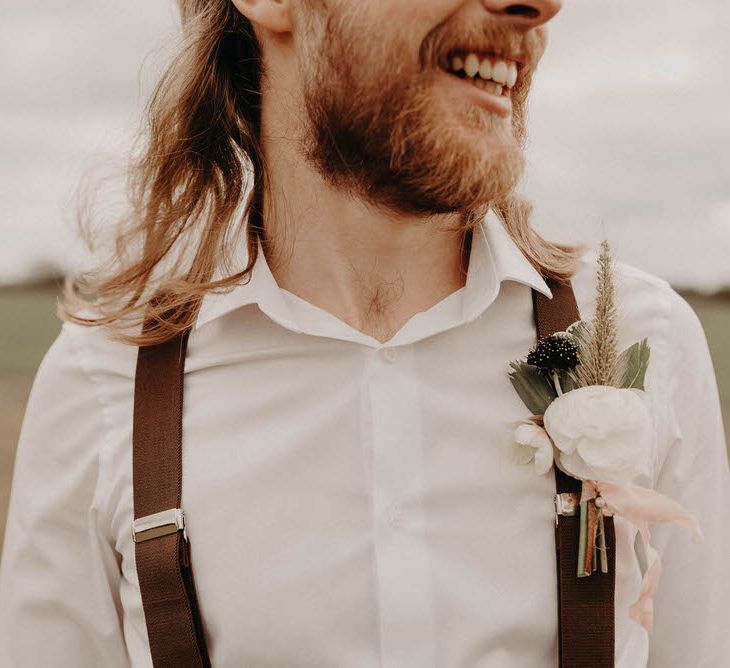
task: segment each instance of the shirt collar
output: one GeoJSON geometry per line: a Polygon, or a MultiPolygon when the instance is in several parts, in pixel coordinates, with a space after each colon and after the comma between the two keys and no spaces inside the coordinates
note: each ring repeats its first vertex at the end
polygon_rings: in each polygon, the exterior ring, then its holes
{"type": "Polygon", "coordinates": [[[474,230],[472,246],[463,302],[463,316],[467,323],[479,315],[496,299],[503,281],[511,280],[533,288],[552,299],[552,293],[543,277],[527,259],[507,231],[498,215],[491,208],[486,216],[474,230]]]}
{"type": "MultiPolygon", "coordinates": [[[[526,258],[509,235],[499,217],[491,209],[474,230],[467,275],[462,297],[462,317],[467,323],[485,311],[498,295],[501,283],[506,280],[512,280],[531,287],[552,299],[552,293],[541,275],[526,258]]],[[[270,270],[259,241],[257,259],[248,281],[237,285],[223,293],[208,293],[204,296],[199,314],[195,324],[196,329],[238,308],[254,303],[273,320],[281,325],[298,332],[302,331],[297,324],[288,302],[270,270]]],[[[246,243],[241,242],[239,246],[240,255],[245,261],[247,257],[246,243]]]]}
{"type": "MultiPolygon", "coordinates": [[[[246,282],[238,284],[225,292],[210,292],[205,294],[194,328],[198,328],[241,307],[254,303],[273,320],[283,326],[296,331],[301,331],[295,324],[283,294],[276,281],[266,260],[260,239],[259,241],[257,258],[253,268],[246,282]]],[[[236,256],[242,258],[243,266],[248,262],[248,249],[244,236],[239,242],[236,256]]],[[[218,271],[215,279],[224,278],[218,271]]]]}

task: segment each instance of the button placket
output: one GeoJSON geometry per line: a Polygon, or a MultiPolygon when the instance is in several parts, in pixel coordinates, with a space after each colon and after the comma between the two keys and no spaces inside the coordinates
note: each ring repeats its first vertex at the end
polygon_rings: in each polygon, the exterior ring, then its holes
{"type": "Polygon", "coordinates": [[[409,345],[397,348],[381,348],[374,359],[368,384],[372,424],[373,500],[374,541],[383,665],[435,666],[435,614],[433,608],[432,577],[421,500],[423,496],[422,447],[422,412],[419,383],[415,377],[413,350],[409,345]],[[403,516],[407,507],[408,517],[403,516]]]}

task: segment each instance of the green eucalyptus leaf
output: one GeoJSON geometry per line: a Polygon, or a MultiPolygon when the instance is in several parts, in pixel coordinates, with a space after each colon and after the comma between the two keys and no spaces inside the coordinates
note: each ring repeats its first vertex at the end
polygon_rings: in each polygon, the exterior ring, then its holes
{"type": "Polygon", "coordinates": [[[619,364],[625,364],[625,372],[620,387],[623,388],[633,388],[644,390],[645,377],[649,362],[650,354],[650,348],[648,344],[648,340],[645,338],[625,350],[619,357],[619,364]]]}
{"type": "Polygon", "coordinates": [[[576,383],[574,375],[570,371],[564,370],[559,370],[559,379],[561,387],[564,393],[578,388],[578,384],[576,383]]]}
{"type": "Polygon", "coordinates": [[[568,379],[566,383],[570,390],[565,390],[567,391],[573,390],[582,387],[575,374],[575,370],[571,370],[566,372],[567,379],[568,379]]]}
{"type": "Polygon", "coordinates": [[[533,415],[543,415],[548,406],[557,396],[555,388],[539,370],[536,366],[521,362],[509,362],[512,369],[509,373],[510,381],[524,403],[533,415]]]}

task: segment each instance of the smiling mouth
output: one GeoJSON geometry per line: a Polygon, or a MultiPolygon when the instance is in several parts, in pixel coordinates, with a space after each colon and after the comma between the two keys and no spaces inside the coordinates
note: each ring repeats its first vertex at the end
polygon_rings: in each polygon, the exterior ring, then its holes
{"type": "Polygon", "coordinates": [[[482,54],[474,52],[451,52],[442,68],[449,74],[465,81],[486,92],[503,97],[510,97],[510,92],[518,78],[518,63],[513,60],[507,59],[491,54],[482,54]]]}

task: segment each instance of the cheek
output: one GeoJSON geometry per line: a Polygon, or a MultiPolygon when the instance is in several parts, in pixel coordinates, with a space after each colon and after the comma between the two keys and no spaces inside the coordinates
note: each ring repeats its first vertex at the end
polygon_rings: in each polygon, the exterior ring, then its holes
{"type": "Polygon", "coordinates": [[[367,1],[367,12],[373,16],[374,22],[383,27],[385,31],[397,36],[401,41],[406,42],[417,52],[423,42],[430,33],[449,20],[451,16],[464,5],[464,0],[381,0],[377,2],[367,1]]]}
{"type": "Polygon", "coordinates": [[[380,5],[385,15],[394,20],[399,17],[403,21],[399,25],[407,26],[417,23],[428,25],[432,28],[439,24],[444,22],[464,4],[464,0],[408,0],[386,0],[380,3],[373,3],[373,5],[380,5]]]}
{"type": "Polygon", "coordinates": [[[542,25],[535,29],[536,38],[537,53],[538,59],[542,56],[546,49],[549,39],[549,31],[547,25],[542,25]]]}

